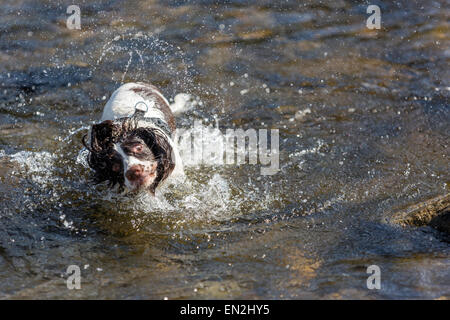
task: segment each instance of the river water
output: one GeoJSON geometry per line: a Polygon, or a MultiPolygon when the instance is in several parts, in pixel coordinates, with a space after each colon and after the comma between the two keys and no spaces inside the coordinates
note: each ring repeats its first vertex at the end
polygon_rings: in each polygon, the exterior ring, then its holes
{"type": "Polygon", "coordinates": [[[389,219],[396,210],[450,190],[449,23],[449,1],[254,1],[231,0],[219,5],[216,1],[77,1],[81,11],[81,30],[68,30],[66,9],[74,1],[5,1],[1,4],[0,30],[0,297],[8,299],[111,299],[215,299],[219,298],[270,299],[358,299],[439,298],[450,296],[450,248],[447,236],[429,227],[405,228],[391,224],[389,219]],[[177,117],[178,126],[188,128],[200,120],[205,127],[218,125],[222,132],[229,128],[279,130],[279,171],[273,175],[261,175],[261,165],[187,165],[185,184],[165,191],[156,198],[143,196],[133,199],[109,192],[104,186],[90,183],[90,172],[80,154],[82,137],[100,117],[104,103],[118,86],[129,81],[153,82],[171,100],[178,92],[191,94],[190,110],[177,117]],[[381,9],[381,30],[369,30],[366,26],[368,4],[378,4],[381,9]],[[77,265],[81,270],[81,290],[69,290],[66,285],[68,265],[77,265]],[[366,284],[369,265],[378,265],[381,271],[381,290],[369,290],[366,284]]]}

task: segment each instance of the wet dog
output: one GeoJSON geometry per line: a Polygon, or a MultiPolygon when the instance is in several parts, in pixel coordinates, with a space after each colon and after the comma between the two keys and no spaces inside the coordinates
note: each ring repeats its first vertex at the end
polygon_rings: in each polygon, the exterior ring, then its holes
{"type": "Polygon", "coordinates": [[[144,83],[127,83],[116,90],[105,105],[100,123],[93,125],[90,130],[90,134],[83,137],[83,143],[88,150],[87,162],[94,171],[94,182],[99,183],[107,181],[111,187],[118,185],[120,189],[134,192],[147,191],[154,195],[156,190],[171,177],[183,176],[183,167],[179,153],[175,144],[172,140],[176,129],[175,120],[168,102],[155,86],[144,83]]]}

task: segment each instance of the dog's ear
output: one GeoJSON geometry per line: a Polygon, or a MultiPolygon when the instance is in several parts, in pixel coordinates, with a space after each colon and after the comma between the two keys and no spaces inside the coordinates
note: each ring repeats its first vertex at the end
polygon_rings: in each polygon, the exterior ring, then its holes
{"type": "Polygon", "coordinates": [[[140,128],[136,130],[138,136],[142,138],[149,148],[150,148],[158,163],[157,168],[157,176],[153,184],[149,187],[149,191],[154,194],[157,186],[169,176],[174,169],[175,165],[173,158],[172,152],[173,150],[168,140],[164,134],[157,129],[144,128],[140,128]]]}
{"type": "Polygon", "coordinates": [[[113,150],[113,144],[119,141],[122,131],[122,126],[109,120],[108,120],[98,124],[94,124],[91,129],[91,138],[88,146],[83,137],[83,142],[90,152],[87,158],[89,166],[95,171],[94,180],[97,183],[109,180],[110,186],[114,186],[118,182],[121,187],[124,179],[122,173],[116,170],[113,170],[113,166],[120,161],[117,157],[117,155],[113,150]]]}
{"type": "Polygon", "coordinates": [[[97,124],[93,124],[91,132],[91,142],[90,140],[91,149],[96,152],[106,151],[115,141],[117,137],[117,128],[111,120],[107,120],[97,124]]]}
{"type": "Polygon", "coordinates": [[[158,182],[165,180],[171,173],[174,169],[175,165],[172,155],[173,151],[167,139],[159,134],[155,134],[155,141],[156,149],[154,153],[156,158],[158,159],[158,164],[157,171],[160,178],[158,182]]]}

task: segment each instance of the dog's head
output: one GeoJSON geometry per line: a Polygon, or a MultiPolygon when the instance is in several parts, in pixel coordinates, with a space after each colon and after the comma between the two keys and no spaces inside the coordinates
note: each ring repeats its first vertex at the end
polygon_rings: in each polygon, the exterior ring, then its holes
{"type": "Polygon", "coordinates": [[[89,144],[84,136],[83,143],[89,151],[88,160],[89,165],[95,172],[94,179],[96,183],[108,181],[111,188],[118,183],[122,189],[125,186],[132,191],[146,190],[154,194],[158,185],[169,176],[175,166],[172,157],[172,148],[165,134],[160,129],[152,127],[139,127],[136,121],[126,118],[113,121],[109,120],[92,126],[89,144]]]}

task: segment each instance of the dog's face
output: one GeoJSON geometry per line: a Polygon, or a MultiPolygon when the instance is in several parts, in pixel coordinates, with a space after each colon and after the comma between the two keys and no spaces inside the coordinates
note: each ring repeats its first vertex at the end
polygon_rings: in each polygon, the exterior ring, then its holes
{"type": "Polygon", "coordinates": [[[105,121],[99,124],[93,125],[91,132],[91,137],[89,146],[84,140],[85,147],[90,151],[88,158],[88,162],[91,168],[95,169],[95,179],[97,183],[108,181],[112,187],[118,183],[121,187],[125,186],[131,191],[139,191],[146,190],[153,194],[158,184],[168,177],[174,168],[174,164],[172,160],[172,149],[167,139],[163,133],[156,128],[140,128],[134,123],[128,119],[120,119],[115,121],[105,121]]]}
{"type": "Polygon", "coordinates": [[[125,185],[131,190],[136,190],[149,187],[155,180],[157,173],[157,161],[155,156],[149,147],[142,138],[136,135],[131,135],[126,137],[123,141],[114,144],[114,150],[119,154],[120,162],[111,169],[116,170],[121,170],[124,176],[125,185]]]}

